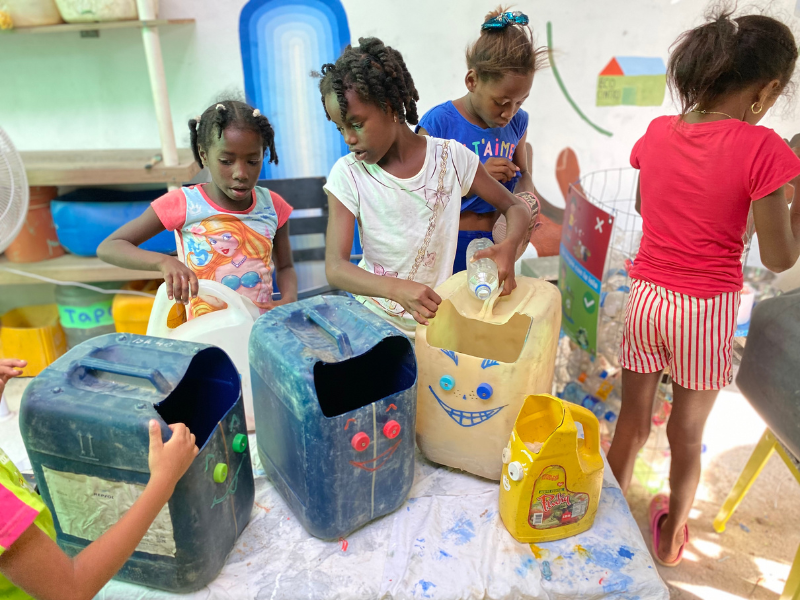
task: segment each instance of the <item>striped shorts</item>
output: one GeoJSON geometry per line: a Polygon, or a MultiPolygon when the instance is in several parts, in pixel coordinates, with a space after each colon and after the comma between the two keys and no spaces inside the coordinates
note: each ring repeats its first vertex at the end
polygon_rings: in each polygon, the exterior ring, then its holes
{"type": "Polygon", "coordinates": [[[631,291],[628,301],[619,359],[623,368],[639,373],[658,372],[669,366],[672,378],[679,386],[694,390],[718,390],[732,382],[732,344],[737,325],[740,292],[729,292],[707,299],[681,294],[641,280],[632,280],[631,291]]]}

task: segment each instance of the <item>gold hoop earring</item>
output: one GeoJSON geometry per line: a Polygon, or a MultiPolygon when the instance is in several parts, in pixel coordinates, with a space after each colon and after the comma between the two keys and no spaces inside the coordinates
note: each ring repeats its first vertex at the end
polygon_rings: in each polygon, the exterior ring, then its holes
{"type": "Polygon", "coordinates": [[[754,102],[751,106],[751,110],[753,113],[754,114],[759,114],[761,113],[763,109],[763,105],[757,110],[755,110],[755,105],[756,107],[757,102],[754,102]]]}

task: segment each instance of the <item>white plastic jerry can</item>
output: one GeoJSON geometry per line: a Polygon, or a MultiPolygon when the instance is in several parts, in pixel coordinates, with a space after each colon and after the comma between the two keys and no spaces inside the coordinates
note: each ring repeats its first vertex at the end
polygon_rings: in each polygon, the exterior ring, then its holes
{"type": "Polygon", "coordinates": [[[222,284],[215,281],[200,279],[199,284],[199,296],[216,298],[227,304],[226,308],[201,315],[187,321],[175,315],[174,308],[178,305],[167,297],[166,284],[162,284],[157,291],[147,328],[147,335],[157,337],[215,345],[227,353],[239,372],[248,432],[255,432],[255,426],[248,351],[248,343],[251,330],[256,319],[260,316],[260,312],[253,302],[222,284]]]}

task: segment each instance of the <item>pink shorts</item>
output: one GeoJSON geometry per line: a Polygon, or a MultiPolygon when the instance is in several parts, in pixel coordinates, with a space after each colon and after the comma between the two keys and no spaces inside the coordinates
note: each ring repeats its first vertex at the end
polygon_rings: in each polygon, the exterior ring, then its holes
{"type": "Polygon", "coordinates": [[[732,381],[732,343],[736,328],[740,292],[730,292],[706,299],[674,292],[648,282],[633,279],[628,301],[619,361],[623,368],[639,373],[657,372],[669,367],[672,378],[680,386],[694,390],[715,390],[723,388],[732,381]]]}

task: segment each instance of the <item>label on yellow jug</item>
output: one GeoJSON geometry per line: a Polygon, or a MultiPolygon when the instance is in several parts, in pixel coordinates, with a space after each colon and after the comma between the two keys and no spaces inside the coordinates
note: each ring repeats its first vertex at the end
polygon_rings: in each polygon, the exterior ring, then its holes
{"type": "Polygon", "coordinates": [[[588,493],[575,493],[568,490],[566,474],[563,467],[556,465],[552,465],[545,468],[535,483],[533,491],[528,520],[531,527],[538,530],[544,530],[574,524],[580,521],[587,512],[590,499],[588,493]]]}

